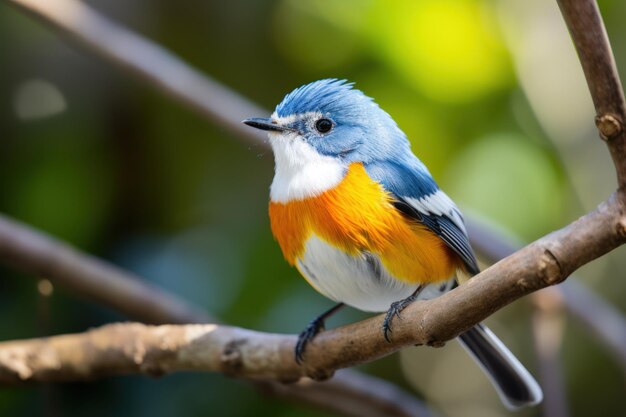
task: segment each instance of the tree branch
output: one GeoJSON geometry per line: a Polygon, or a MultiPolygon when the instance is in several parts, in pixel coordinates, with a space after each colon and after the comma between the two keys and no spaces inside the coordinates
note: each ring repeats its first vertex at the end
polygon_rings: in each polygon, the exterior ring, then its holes
{"type": "Polygon", "coordinates": [[[595,0],[557,0],[567,26],[577,51],[587,82],[596,111],[596,122],[601,138],[607,142],[617,171],[618,184],[620,188],[626,187],[626,133],[625,129],[626,113],[626,105],[623,91],[606,31],[595,0]]]}
{"type": "Polygon", "coordinates": [[[395,324],[392,343],[386,343],[381,331],[383,315],[320,333],[308,347],[306,364],[302,367],[297,365],[293,355],[296,336],[263,333],[227,326],[203,325],[146,327],[138,324],[106,326],[82,335],[71,335],[25,341],[0,343],[0,357],[7,359],[0,375],[2,381],[19,380],[62,380],[123,373],[160,373],[178,370],[212,370],[242,377],[293,381],[305,376],[315,379],[328,379],[336,369],[368,362],[410,345],[427,345],[439,346],[481,321],[500,308],[523,295],[562,281],[577,267],[609,251],[626,240],[623,200],[615,196],[597,209],[568,226],[533,243],[484,271],[466,284],[436,299],[412,304],[403,313],[403,319],[395,324]],[[35,367],[16,365],[28,363],[22,358],[34,358],[35,367]],[[52,357],[50,352],[60,352],[52,357]]]}
{"type": "MultiPolygon", "coordinates": [[[[88,380],[104,376],[127,374],[139,374],[158,376],[175,371],[216,371],[231,375],[238,375],[242,358],[240,349],[246,344],[245,339],[255,332],[214,325],[172,325],[152,326],[136,323],[108,325],[85,333],[11,342],[0,342],[0,383],[6,384],[21,383],[25,381],[65,381],[88,380]],[[227,341],[225,346],[220,346],[220,341],[227,341]]],[[[315,403],[319,406],[353,416],[432,416],[433,414],[418,401],[390,384],[373,377],[346,370],[340,373],[333,380],[323,384],[306,379],[291,385],[262,383],[261,389],[276,395],[315,403]]],[[[248,352],[246,357],[262,364],[266,351],[262,350],[253,360],[248,352]]]]}

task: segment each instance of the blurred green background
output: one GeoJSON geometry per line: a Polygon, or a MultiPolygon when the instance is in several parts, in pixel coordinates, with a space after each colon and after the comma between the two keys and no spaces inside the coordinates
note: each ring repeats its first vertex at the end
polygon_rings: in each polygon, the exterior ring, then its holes
{"type": "MultiPolygon", "coordinates": [[[[410,138],[415,153],[427,164],[443,189],[467,212],[486,218],[528,242],[570,222],[603,200],[615,189],[615,177],[608,152],[594,130],[594,112],[578,62],[555,2],[542,0],[464,0],[236,1],[94,0],[86,2],[111,18],[170,49],[192,65],[270,110],[294,87],[324,77],[348,78],[391,114],[410,138]]],[[[0,211],[129,269],[199,305],[231,324],[265,331],[298,333],[309,320],[331,305],[286,265],[269,229],[267,213],[268,189],[273,173],[273,155],[260,146],[248,145],[106,62],[73,46],[41,23],[2,2],[0,10],[0,211]]],[[[0,389],[0,415],[5,416],[258,416],[322,416],[331,414],[265,397],[245,382],[214,374],[177,374],[158,379],[122,377],[93,382],[0,389]]],[[[443,416],[495,416],[507,414],[483,375],[453,342],[442,349],[415,348],[363,367],[365,371],[389,379],[424,398],[443,416]]],[[[51,298],[38,295],[37,281],[0,266],[0,340],[79,331],[126,318],[56,288],[51,298]]],[[[563,318],[556,330],[564,332],[561,354],[569,410],[571,416],[623,416],[624,373],[601,345],[575,321],[563,318]]],[[[527,299],[499,311],[489,324],[536,375],[537,368],[531,320],[534,310],[527,299]]],[[[580,270],[580,279],[624,313],[626,303],[626,251],[622,248],[580,270]]],[[[599,1],[619,67],[626,74],[626,3],[622,0],[599,1]]],[[[345,311],[328,324],[335,325],[365,317],[356,311],[345,311]]],[[[540,406],[517,415],[543,416],[540,406]]]]}

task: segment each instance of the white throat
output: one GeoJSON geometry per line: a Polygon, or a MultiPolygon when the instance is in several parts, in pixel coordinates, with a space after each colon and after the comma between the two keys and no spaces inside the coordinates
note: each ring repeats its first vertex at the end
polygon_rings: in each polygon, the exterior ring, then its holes
{"type": "Polygon", "coordinates": [[[335,158],[320,154],[295,133],[273,133],[269,135],[275,158],[275,175],[270,188],[270,197],[272,201],[283,203],[294,200],[300,200],[316,196],[338,185],[344,177],[348,166],[335,158]]]}

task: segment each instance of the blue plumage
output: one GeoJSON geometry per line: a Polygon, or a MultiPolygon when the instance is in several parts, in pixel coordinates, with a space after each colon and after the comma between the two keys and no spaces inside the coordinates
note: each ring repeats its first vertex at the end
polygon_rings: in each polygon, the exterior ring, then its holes
{"type": "Polygon", "coordinates": [[[462,225],[457,224],[459,218],[462,223],[462,218],[456,206],[451,205],[444,211],[437,209],[428,210],[430,200],[436,199],[443,194],[427,170],[417,158],[413,157],[408,161],[400,162],[387,160],[367,164],[366,169],[371,178],[381,183],[387,191],[391,193],[396,199],[395,206],[405,214],[424,224],[433,231],[451,248],[459,255],[464,262],[467,271],[472,275],[479,273],[479,268],[468,238],[462,225]],[[424,201],[423,205],[417,206],[411,202],[415,200],[424,201]]]}
{"type": "Polygon", "coordinates": [[[288,94],[276,108],[275,115],[288,121],[288,126],[297,131],[321,154],[340,158],[347,163],[354,162],[368,163],[374,161],[383,161],[389,159],[399,159],[406,155],[411,155],[409,142],[390,115],[380,108],[373,100],[354,88],[344,80],[324,79],[301,87],[288,94]],[[324,116],[333,122],[334,128],[328,134],[320,134],[311,121],[324,116]],[[292,121],[294,114],[299,116],[292,121]]]}
{"type": "Polygon", "coordinates": [[[365,166],[370,177],[379,182],[389,191],[398,196],[403,196],[416,198],[420,198],[437,192],[439,188],[427,169],[418,159],[411,154],[412,158],[404,158],[400,160],[389,159],[379,160],[368,163],[365,166]]]}
{"type": "Polygon", "coordinates": [[[289,93],[275,109],[276,113],[279,117],[286,117],[293,114],[300,114],[308,112],[316,112],[337,114],[356,113],[360,111],[362,106],[372,105],[374,101],[358,90],[352,88],[353,84],[345,80],[333,79],[324,79],[302,86],[289,93]]]}

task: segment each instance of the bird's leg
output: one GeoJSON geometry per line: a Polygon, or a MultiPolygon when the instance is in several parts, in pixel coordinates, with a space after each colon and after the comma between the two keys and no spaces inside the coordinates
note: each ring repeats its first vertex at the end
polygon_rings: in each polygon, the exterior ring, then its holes
{"type": "Polygon", "coordinates": [[[304,358],[304,354],[307,344],[321,331],[325,329],[325,320],[331,316],[343,307],[344,307],[344,303],[339,303],[311,321],[303,331],[299,334],[295,350],[295,359],[298,364],[302,364],[304,358]]]}
{"type": "Polygon", "coordinates": [[[416,300],[420,293],[423,289],[425,285],[419,285],[413,293],[405,299],[392,303],[389,309],[386,314],[383,324],[383,331],[385,339],[390,343],[389,333],[392,333],[391,324],[394,316],[400,318],[400,313],[409,305],[416,300]]]}

